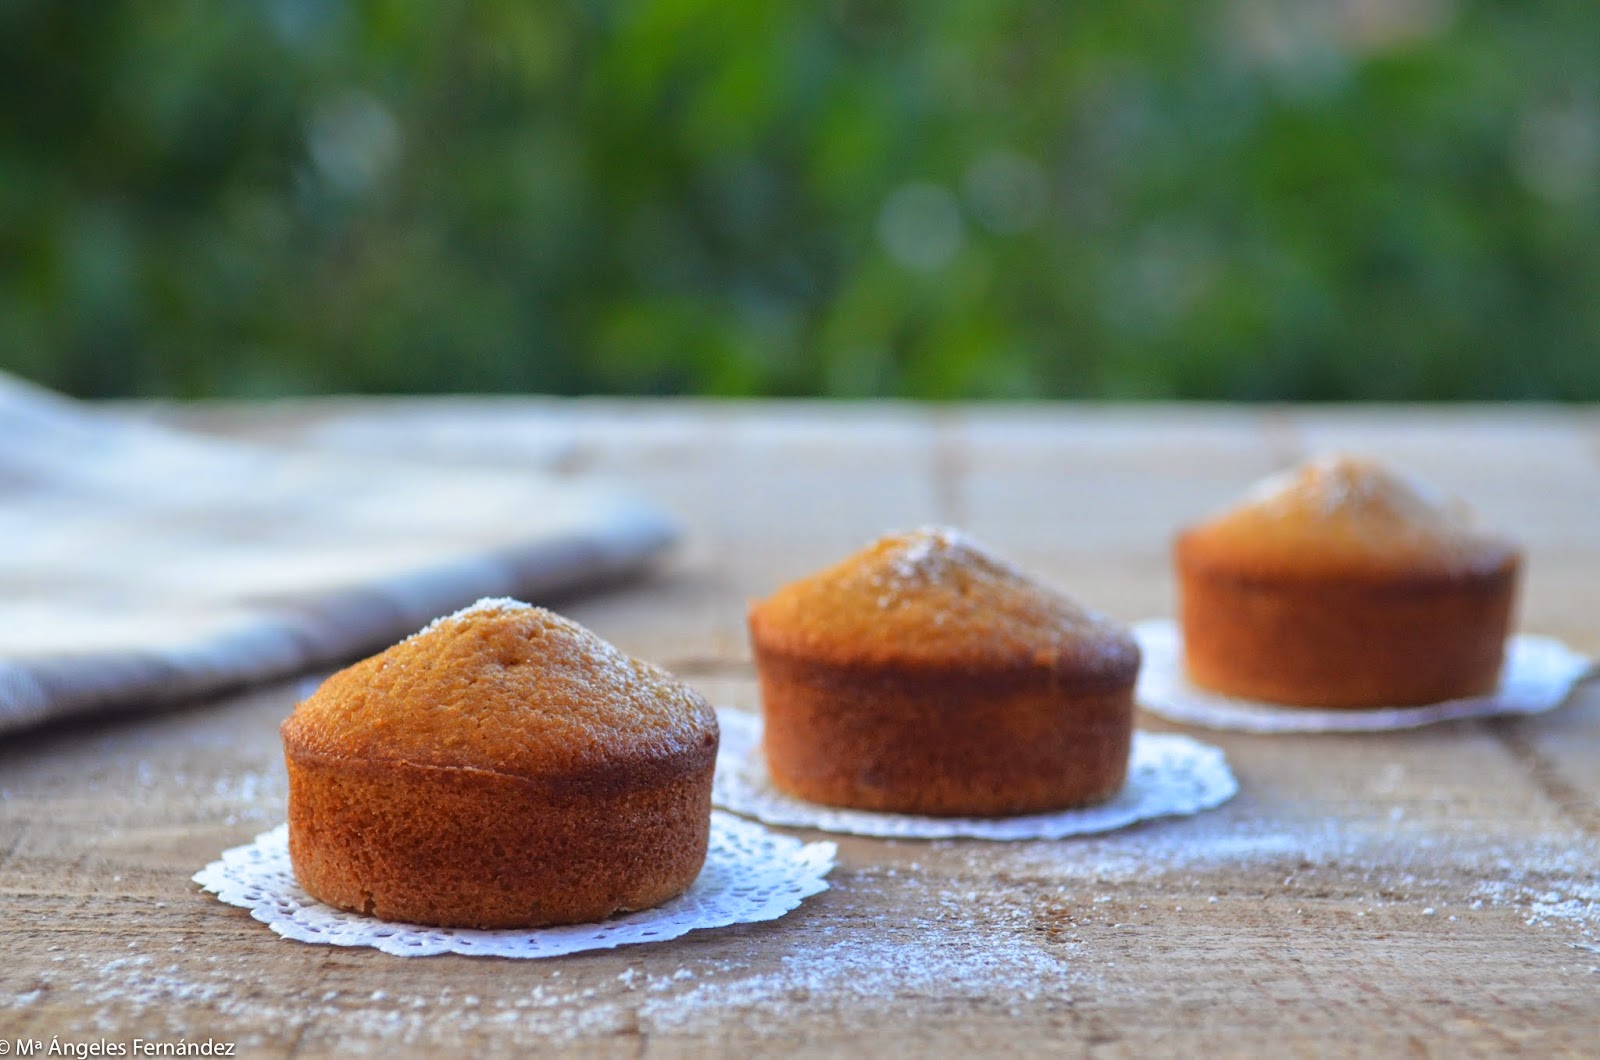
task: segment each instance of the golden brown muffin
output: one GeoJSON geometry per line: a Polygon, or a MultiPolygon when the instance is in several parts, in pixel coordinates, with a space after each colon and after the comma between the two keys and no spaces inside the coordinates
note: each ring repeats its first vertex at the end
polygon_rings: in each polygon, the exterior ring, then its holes
{"type": "Polygon", "coordinates": [[[661,903],[685,890],[701,871],[708,844],[711,784],[719,735],[714,714],[699,695],[658,668],[628,657],[581,626],[543,609],[509,600],[484,600],[329,678],[282,726],[289,778],[289,845],[296,877],[310,894],[329,904],[391,920],[443,926],[501,928],[587,922],[661,903]]]}
{"type": "Polygon", "coordinates": [[[1107,799],[1125,780],[1132,730],[1132,693],[1141,655],[1128,630],[1047,588],[954,530],[927,529],[886,536],[838,565],[784,587],[749,611],[749,628],[765,709],[764,751],[773,783],[785,792],[816,803],[873,810],[939,815],[991,816],[1063,809],[1107,799]]]}
{"type": "Polygon", "coordinates": [[[1179,534],[1175,546],[1186,669],[1194,684],[1223,694],[1288,705],[1340,708],[1417,705],[1484,693],[1496,686],[1511,618],[1520,562],[1519,548],[1505,538],[1474,530],[1465,506],[1367,460],[1333,456],[1261,483],[1240,506],[1179,534]]]}

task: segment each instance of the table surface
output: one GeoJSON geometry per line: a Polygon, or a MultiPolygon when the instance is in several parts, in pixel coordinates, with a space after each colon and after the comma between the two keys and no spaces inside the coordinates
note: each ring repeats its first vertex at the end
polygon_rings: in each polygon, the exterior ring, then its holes
{"type": "MultiPolygon", "coordinates": [[[[0,746],[0,1039],[234,1041],[242,1054],[568,1050],[599,1054],[1072,1052],[1118,1055],[1303,1052],[1336,1055],[1600,1054],[1600,691],[1592,684],[1557,713],[1368,736],[1201,734],[1226,751],[1242,789],[1224,808],[1093,838],[1054,842],[892,841],[842,837],[831,889],[777,922],[696,933],[669,943],[530,962],[448,956],[419,959],[288,942],[188,882],[194,869],[282,819],[286,788],[275,726],[309,685],[305,679],[154,717],[56,727],[0,746]]],[[[746,600],[846,554],[885,529],[933,522],[958,524],[1098,608],[1128,620],[1171,612],[1170,533],[1269,472],[1313,452],[1344,448],[1379,454],[1469,498],[1485,520],[1516,532],[1530,552],[1520,625],[1600,655],[1600,411],[1562,408],[1321,408],[831,405],[463,399],[140,407],[135,414],[235,437],[433,461],[467,460],[615,479],[680,515],[685,544],[643,580],[552,603],[632,653],[666,664],[722,705],[758,707],[742,622],[746,600]]],[[[1143,728],[1177,729],[1143,714],[1143,728]]]]}

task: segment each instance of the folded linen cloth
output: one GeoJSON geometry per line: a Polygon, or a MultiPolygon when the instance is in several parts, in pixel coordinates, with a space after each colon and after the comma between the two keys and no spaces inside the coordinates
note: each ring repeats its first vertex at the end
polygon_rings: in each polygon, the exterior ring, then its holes
{"type": "Polygon", "coordinates": [[[482,595],[543,595],[631,569],[671,542],[673,525],[655,510],[601,489],[532,472],[449,467],[266,448],[193,436],[97,411],[0,374],[0,734],[86,712],[140,709],[331,663],[385,644],[482,595]]]}

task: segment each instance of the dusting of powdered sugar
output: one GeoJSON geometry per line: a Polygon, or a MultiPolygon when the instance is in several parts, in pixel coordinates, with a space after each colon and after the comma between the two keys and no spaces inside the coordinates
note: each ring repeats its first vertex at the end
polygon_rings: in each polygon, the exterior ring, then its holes
{"type": "MultiPolygon", "coordinates": [[[[446,963],[387,981],[381,990],[337,970],[276,993],[260,989],[260,965],[271,947],[247,945],[252,926],[245,920],[241,940],[225,952],[178,934],[172,940],[133,939],[125,955],[106,961],[102,950],[75,938],[51,949],[50,966],[23,991],[0,997],[20,1008],[67,990],[82,1001],[64,1031],[112,1033],[140,1020],[176,1033],[196,1021],[232,1033],[232,1027],[315,1026],[319,1037],[370,1050],[474,1040],[491,1033],[499,1043],[588,1040],[629,1031],[705,1034],[735,1015],[751,1026],[790,1020],[812,1002],[845,1005],[852,1019],[873,1020],[926,997],[961,998],[979,1010],[1065,1005],[1097,973],[1072,961],[1083,944],[1042,939],[1030,900],[951,890],[947,881],[922,875],[909,866],[861,872],[828,912],[797,928],[636,949],[619,971],[613,957],[526,964],[496,972],[496,982],[515,981],[517,986],[491,997],[472,968],[446,963]]],[[[269,1045],[258,1033],[240,1037],[240,1044],[269,1045]]]]}
{"type": "Polygon", "coordinates": [[[1081,944],[1064,943],[1048,948],[1033,929],[1033,916],[1023,910],[1002,918],[1016,923],[986,923],[984,933],[974,934],[964,915],[951,916],[938,904],[919,915],[908,912],[893,931],[871,938],[826,927],[824,938],[779,958],[777,968],[728,973],[700,981],[687,991],[647,1000],[638,1013],[641,1027],[655,1033],[702,1033],[733,1017],[756,1033],[781,1033],[793,1020],[795,1003],[826,1006],[830,1020],[864,1028],[920,999],[936,997],[946,1004],[960,1003],[975,1011],[990,1010],[996,1015],[1036,1014],[1048,1008],[1069,1009],[1075,996],[1098,978],[1089,968],[1074,966],[1069,957],[1081,944]]]}
{"type": "Polygon", "coordinates": [[[1524,925],[1533,928],[1561,927],[1577,931],[1582,941],[1572,943],[1575,947],[1600,953],[1600,881],[1591,876],[1587,879],[1555,877],[1506,858],[1502,863],[1503,878],[1481,883],[1474,892],[1474,910],[1484,905],[1517,909],[1524,917],[1524,925]]]}
{"type": "Polygon", "coordinates": [[[890,552],[887,573],[892,580],[902,583],[937,583],[947,578],[952,571],[959,569],[984,569],[1004,576],[1023,579],[1027,577],[1020,569],[959,529],[946,526],[928,525],[892,537],[899,537],[902,543],[890,552]]]}
{"type": "Polygon", "coordinates": [[[1322,455],[1261,480],[1244,494],[1243,506],[1270,509],[1292,505],[1328,517],[1344,511],[1384,511],[1419,526],[1462,526],[1470,521],[1470,508],[1457,497],[1416,477],[1389,469],[1373,459],[1344,453],[1322,455]]]}
{"type": "MultiPolygon", "coordinates": [[[[619,687],[640,669],[662,677],[669,676],[658,667],[634,659],[611,643],[580,624],[559,614],[546,611],[546,622],[584,640],[590,664],[598,664],[595,672],[598,677],[602,675],[614,686],[619,687]]],[[[425,638],[448,627],[477,616],[496,616],[544,610],[526,602],[506,597],[481,599],[453,613],[435,619],[422,629],[408,637],[400,643],[409,643],[425,638]]]]}
{"type": "Polygon", "coordinates": [[[763,1036],[789,1035],[801,1024],[870,1031],[888,1015],[959,1010],[977,1018],[1060,1010],[1115,989],[1138,989],[1117,963],[1145,931],[1182,929],[1171,907],[1200,922],[1233,924],[1241,909],[1260,910],[1272,930],[1301,931],[1300,905],[1349,919],[1352,940],[1370,931],[1441,934],[1477,923],[1474,931],[1534,933],[1587,968],[1600,968],[1600,886],[1592,870],[1600,851],[1593,840],[1507,841],[1446,856],[1451,838],[1397,834],[1395,820],[1280,816],[1245,804],[1239,809],[1085,840],[1001,845],[954,841],[872,844],[836,875],[833,888],[779,924],[686,937],[672,944],[490,968],[453,958],[417,963],[377,988],[365,963],[339,958],[280,990],[262,989],[263,962],[288,960],[241,913],[235,937],[197,937],[187,920],[174,920],[170,937],[142,933],[109,962],[99,935],[63,932],[41,957],[44,967],[0,993],[0,1006],[17,1011],[53,1002],[51,1033],[107,1035],[138,1025],[177,1036],[200,1025],[247,1048],[283,1048],[281,1028],[303,1028],[322,1051],[381,1052],[493,1045],[503,1050],[603,1041],[619,1034],[713,1035],[733,1024],[763,1036]]]}
{"type": "MultiPolygon", "coordinates": [[[[963,573],[1020,585],[1055,601],[1063,635],[1088,630],[1126,631],[1122,623],[1089,608],[1032,575],[961,530],[949,526],[928,525],[909,531],[890,534],[873,543],[894,542],[879,561],[866,567],[866,583],[876,594],[875,601],[879,610],[890,610],[916,598],[920,590],[953,583],[963,573]]],[[[944,625],[951,617],[943,611],[932,614],[934,625],[944,625]]],[[[1106,651],[1120,651],[1120,645],[1110,644],[1106,651]]]]}
{"type": "Polygon", "coordinates": [[[401,643],[406,643],[427,637],[444,627],[478,615],[494,615],[537,610],[534,606],[526,602],[507,597],[485,597],[451,614],[436,618],[422,629],[408,637],[401,643]]]}

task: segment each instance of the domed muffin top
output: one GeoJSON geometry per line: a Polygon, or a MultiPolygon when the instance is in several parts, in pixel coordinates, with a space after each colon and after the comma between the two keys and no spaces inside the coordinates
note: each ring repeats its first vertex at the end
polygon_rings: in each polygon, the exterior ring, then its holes
{"type": "Polygon", "coordinates": [[[1516,561],[1518,550],[1509,539],[1474,529],[1470,510],[1460,500],[1367,459],[1342,454],[1314,460],[1262,481],[1248,493],[1241,504],[1181,534],[1179,548],[1196,561],[1199,553],[1228,563],[1277,574],[1396,573],[1438,574],[1490,571],[1516,561]]]}
{"type": "Polygon", "coordinates": [[[1035,580],[962,533],[948,528],[928,528],[886,535],[835,566],[789,584],[750,608],[750,629],[762,650],[844,666],[854,665],[952,669],[980,673],[1021,669],[1048,669],[1084,679],[1125,679],[1138,669],[1139,651],[1128,629],[1035,580]]]}
{"type": "Polygon", "coordinates": [[[284,743],[295,753],[339,759],[482,770],[531,779],[579,778],[639,771],[638,783],[657,782],[668,773],[704,768],[715,755],[718,731],[713,711],[698,694],[661,669],[627,656],[582,626],[549,611],[512,600],[488,599],[437,621],[405,641],[330,676],[283,724],[284,743]]]}

